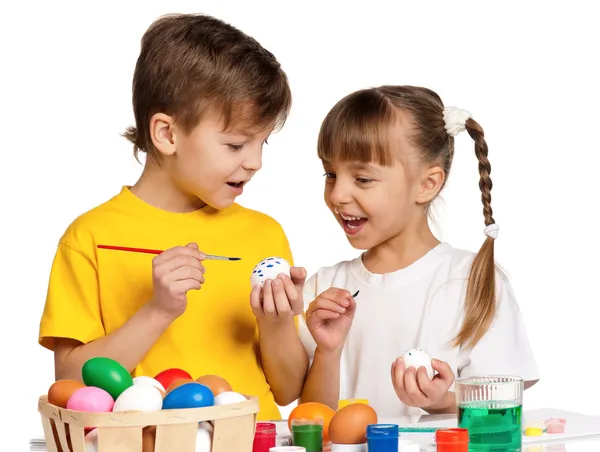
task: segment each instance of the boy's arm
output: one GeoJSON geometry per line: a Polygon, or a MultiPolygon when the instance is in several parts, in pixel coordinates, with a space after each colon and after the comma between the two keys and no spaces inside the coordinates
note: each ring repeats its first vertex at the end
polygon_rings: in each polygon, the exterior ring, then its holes
{"type": "Polygon", "coordinates": [[[311,366],[300,398],[302,403],[309,402],[317,402],[322,403],[330,407],[334,410],[337,410],[339,397],[340,385],[340,370],[341,350],[331,351],[322,351],[317,347],[315,351],[314,358],[311,366]]]}
{"type": "Polygon", "coordinates": [[[185,294],[190,290],[200,288],[204,281],[201,261],[204,257],[195,244],[172,248],[153,258],[152,267],[154,293],[152,299],[147,303],[119,329],[106,336],[100,308],[97,266],[90,255],[61,242],[52,267],[47,299],[40,327],[40,343],[54,351],[56,379],[81,379],[81,368],[90,357],[103,356],[116,360],[131,372],[139,363],[170,324],[185,311],[187,303],[185,294]]]}
{"type": "Polygon", "coordinates": [[[261,359],[266,378],[272,390],[277,405],[285,406],[298,399],[301,393],[308,368],[308,359],[307,354],[299,338],[293,317],[288,319],[276,322],[272,322],[262,319],[258,321],[261,359]]]}
{"type": "Polygon", "coordinates": [[[121,364],[131,373],[174,319],[168,314],[163,311],[156,309],[150,304],[146,304],[120,328],[108,335],[88,343],[84,344],[74,339],[56,338],[54,351],[55,367],[55,379],[68,379],[81,380],[81,368],[87,360],[93,357],[101,356],[113,359],[121,364]]]}
{"type": "Polygon", "coordinates": [[[252,290],[250,298],[253,311],[257,319],[260,351],[262,367],[277,404],[283,406],[288,405],[300,397],[308,369],[309,363],[307,354],[299,337],[294,316],[302,312],[304,304],[302,293],[303,287],[306,277],[306,272],[303,268],[295,267],[289,242],[281,226],[277,223],[270,236],[279,238],[272,241],[277,247],[271,252],[286,259],[292,267],[290,271],[290,277],[278,277],[272,282],[266,282],[262,290],[256,287],[252,290]]]}

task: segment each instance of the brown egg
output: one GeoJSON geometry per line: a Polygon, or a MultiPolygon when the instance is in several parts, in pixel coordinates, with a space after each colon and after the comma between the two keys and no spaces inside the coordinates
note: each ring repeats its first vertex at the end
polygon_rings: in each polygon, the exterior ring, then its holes
{"type": "Polygon", "coordinates": [[[360,403],[348,405],[336,412],[330,422],[328,431],[330,440],[334,444],[359,444],[366,443],[366,429],[368,425],[377,423],[377,415],[375,411],[371,406],[360,403]]]}
{"type": "Polygon", "coordinates": [[[143,428],[142,439],[142,452],[154,452],[155,448],[156,430],[156,426],[150,426],[143,428]]]}
{"type": "Polygon", "coordinates": [[[67,402],[73,393],[77,390],[81,388],[85,387],[85,384],[79,381],[73,380],[59,380],[50,386],[47,396],[49,403],[62,408],[66,408],[67,402]]]}
{"type": "Polygon", "coordinates": [[[204,375],[195,380],[197,382],[207,387],[210,389],[214,396],[216,396],[222,392],[233,391],[232,387],[226,380],[221,377],[214,375],[204,375]]]}
{"type": "Polygon", "coordinates": [[[172,391],[178,387],[188,383],[194,382],[194,380],[185,378],[180,378],[182,379],[177,379],[172,382],[167,389],[164,395],[165,395],[172,391]]]}

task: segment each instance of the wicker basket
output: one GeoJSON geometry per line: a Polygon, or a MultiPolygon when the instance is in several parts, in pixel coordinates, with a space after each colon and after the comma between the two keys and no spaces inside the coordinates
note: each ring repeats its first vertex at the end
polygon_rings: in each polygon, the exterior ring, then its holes
{"type": "Polygon", "coordinates": [[[45,395],[39,398],[38,410],[41,414],[45,439],[49,452],[86,452],[84,428],[89,427],[98,427],[98,452],[142,452],[142,444],[150,435],[155,441],[154,452],[194,452],[199,421],[211,421],[214,426],[212,452],[252,452],[259,403],[257,397],[249,397],[248,401],[232,404],[193,409],[163,410],[152,412],[127,412],[87,413],[65,409],[49,404],[45,395]]]}

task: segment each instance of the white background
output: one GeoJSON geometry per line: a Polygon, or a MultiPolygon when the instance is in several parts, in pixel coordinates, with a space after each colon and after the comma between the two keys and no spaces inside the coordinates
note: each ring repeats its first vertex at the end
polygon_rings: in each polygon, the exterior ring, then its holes
{"type": "MultiPolygon", "coordinates": [[[[356,255],[322,202],[323,177],[315,146],[319,125],[327,111],[339,98],[356,89],[381,84],[418,84],[437,90],[447,104],[469,109],[486,130],[492,167],[494,216],[502,229],[497,244],[497,260],[510,272],[542,374],[542,381],[526,394],[526,408],[552,407],[600,415],[598,335],[599,293],[598,199],[600,76],[598,65],[600,33],[595,12],[583,2],[546,3],[522,2],[406,2],[320,2],[311,7],[302,2],[169,1],[165,2],[4,2],[0,10],[1,81],[0,88],[2,232],[0,237],[3,256],[0,276],[2,361],[0,367],[2,450],[26,450],[28,438],[42,434],[36,402],[53,381],[52,354],[37,345],[38,324],[44,303],[50,266],[59,237],[76,216],[109,198],[138,177],[142,167],[132,158],[130,145],[118,135],[132,122],[131,79],[142,33],[157,16],[170,12],[205,12],[230,22],[252,35],[278,56],[289,77],[294,96],[293,111],[285,128],[265,147],[264,166],[239,202],[274,216],[288,232],[297,263],[310,271],[356,255]]],[[[436,211],[436,231],[455,246],[476,250],[484,239],[477,166],[470,138],[465,133],[457,138],[456,158],[448,186],[436,211]]]]}

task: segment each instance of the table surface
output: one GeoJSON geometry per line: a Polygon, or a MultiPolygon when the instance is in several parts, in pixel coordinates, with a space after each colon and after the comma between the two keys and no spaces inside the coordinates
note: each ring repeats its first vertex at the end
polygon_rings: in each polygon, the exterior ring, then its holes
{"type": "MultiPolygon", "coordinates": [[[[600,451],[600,432],[599,435],[575,439],[559,440],[538,444],[524,445],[521,452],[593,452],[600,451]]],[[[291,440],[289,430],[287,426],[287,421],[275,421],[277,427],[278,439],[278,445],[289,445],[291,440]]],[[[37,437],[30,442],[30,451],[47,451],[42,437],[37,437]]],[[[454,416],[442,415],[429,415],[418,417],[418,422],[427,422],[439,420],[443,420],[455,418],[454,416]]],[[[435,449],[422,448],[421,451],[435,451],[435,449]]],[[[416,419],[412,419],[411,422],[416,422],[416,419]]]]}

